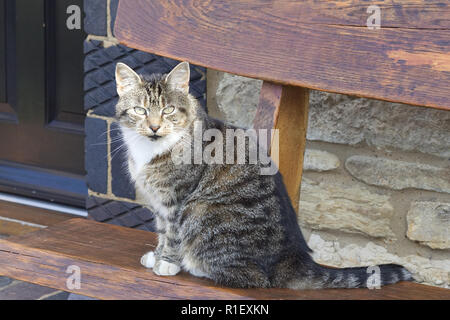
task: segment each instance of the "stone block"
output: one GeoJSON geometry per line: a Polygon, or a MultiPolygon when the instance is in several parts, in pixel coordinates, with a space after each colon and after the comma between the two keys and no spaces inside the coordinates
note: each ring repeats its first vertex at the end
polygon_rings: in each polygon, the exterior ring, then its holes
{"type": "Polygon", "coordinates": [[[358,233],[376,237],[394,239],[395,236],[390,226],[391,218],[394,212],[393,207],[389,200],[389,196],[377,194],[370,191],[361,184],[336,183],[332,181],[322,182],[318,182],[304,177],[302,181],[301,192],[299,207],[299,223],[304,226],[314,229],[319,229],[337,230],[350,233],[358,233]]]}
{"type": "Polygon", "coordinates": [[[336,169],[340,166],[339,158],[335,155],[329,152],[320,150],[310,149],[306,149],[304,155],[303,170],[308,171],[318,171],[316,172],[328,171],[336,169]]]}
{"type": "Polygon", "coordinates": [[[430,201],[417,201],[412,203],[411,207],[407,215],[407,225],[408,223],[407,237],[412,240],[417,241],[434,249],[450,249],[450,203],[446,203],[430,201]]]}
{"type": "Polygon", "coordinates": [[[450,193],[450,168],[445,168],[437,167],[432,165],[415,162],[408,162],[375,157],[354,155],[348,158],[345,163],[346,169],[356,178],[368,184],[387,188],[395,190],[402,190],[410,188],[420,189],[446,193],[450,193]]]}

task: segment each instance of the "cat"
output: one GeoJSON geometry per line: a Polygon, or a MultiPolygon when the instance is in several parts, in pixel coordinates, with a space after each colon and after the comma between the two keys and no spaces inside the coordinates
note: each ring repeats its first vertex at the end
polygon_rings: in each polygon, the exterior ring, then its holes
{"type": "MultiPolygon", "coordinates": [[[[280,173],[261,175],[261,162],[244,164],[176,162],[173,154],[175,149],[194,150],[192,141],[196,124],[201,124],[202,130],[212,129],[221,132],[227,140],[226,131],[236,128],[209,117],[189,91],[190,68],[188,62],[182,62],[166,75],[155,74],[150,76],[139,75],[122,62],[116,65],[116,82],[119,98],[116,108],[116,119],[119,124],[128,152],[128,172],[145,204],[155,213],[158,244],[155,250],[144,254],[140,263],[160,276],[172,276],[183,270],[196,276],[208,278],[223,286],[245,288],[268,288],[273,287],[299,289],[340,288],[367,287],[368,279],[371,274],[366,267],[336,269],[320,265],[313,261],[310,249],[304,240],[280,173]]],[[[412,279],[411,273],[399,264],[379,265],[379,284],[383,285],[412,279]]],[[[233,156],[242,151],[233,150],[233,156]]],[[[246,151],[250,145],[246,142],[246,151]]]]}

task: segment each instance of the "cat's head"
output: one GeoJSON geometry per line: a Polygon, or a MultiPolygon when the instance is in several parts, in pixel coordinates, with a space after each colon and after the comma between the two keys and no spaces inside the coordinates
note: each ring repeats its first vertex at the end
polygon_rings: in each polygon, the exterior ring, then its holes
{"type": "Polygon", "coordinates": [[[140,76],[124,63],[117,63],[116,68],[116,79],[117,91],[119,95],[119,100],[116,107],[116,118],[119,122],[121,126],[134,130],[139,134],[153,141],[158,140],[163,137],[189,130],[198,113],[198,106],[194,99],[189,94],[189,85],[190,71],[188,62],[182,62],[175,67],[169,74],[165,75],[140,76]]]}

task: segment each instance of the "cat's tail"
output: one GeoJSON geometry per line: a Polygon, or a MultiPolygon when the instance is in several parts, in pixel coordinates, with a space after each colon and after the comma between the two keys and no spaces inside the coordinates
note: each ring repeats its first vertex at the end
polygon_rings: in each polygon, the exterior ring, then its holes
{"type": "Polygon", "coordinates": [[[378,288],[385,285],[395,283],[401,281],[413,281],[412,275],[407,269],[402,266],[394,264],[384,264],[379,266],[346,268],[339,269],[318,265],[305,275],[301,276],[290,283],[289,287],[296,289],[319,288],[378,288]]]}

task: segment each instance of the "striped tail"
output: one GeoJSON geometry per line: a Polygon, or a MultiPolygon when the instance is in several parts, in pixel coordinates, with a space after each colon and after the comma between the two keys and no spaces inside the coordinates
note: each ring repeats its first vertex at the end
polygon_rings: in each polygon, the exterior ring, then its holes
{"type": "Polygon", "coordinates": [[[371,267],[360,267],[352,268],[334,269],[320,266],[323,275],[322,279],[328,278],[324,283],[324,287],[329,288],[374,288],[403,281],[409,281],[413,280],[412,275],[407,269],[402,266],[394,264],[385,264],[371,267]]]}
{"type": "Polygon", "coordinates": [[[413,281],[412,275],[407,269],[402,266],[394,264],[384,264],[379,266],[346,268],[338,269],[318,265],[311,271],[309,271],[307,275],[303,275],[298,279],[290,283],[289,287],[294,289],[329,288],[378,288],[385,285],[395,283],[401,281],[413,281]]]}

